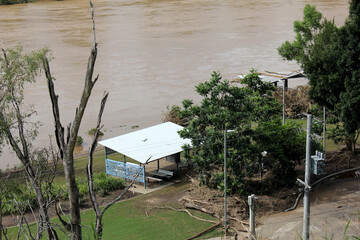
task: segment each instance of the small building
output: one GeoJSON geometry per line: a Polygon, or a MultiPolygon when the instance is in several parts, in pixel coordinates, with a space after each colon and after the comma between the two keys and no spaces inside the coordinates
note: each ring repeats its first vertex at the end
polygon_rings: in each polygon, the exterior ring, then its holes
{"type": "Polygon", "coordinates": [[[163,158],[167,158],[178,165],[180,161],[180,153],[184,150],[182,148],[185,144],[191,146],[191,140],[181,138],[178,133],[183,127],[171,122],[167,122],[150,127],[112,138],[100,141],[99,144],[105,146],[106,173],[112,175],[126,179],[132,180],[136,177],[135,181],[144,183],[144,188],[146,188],[146,178],[157,179],[152,176],[146,176],[146,164],[157,160],[158,171],[151,175],[164,176],[172,176],[172,172],[160,169],[159,160],[163,158]],[[111,160],[109,154],[116,152],[124,155],[124,159],[123,162],[111,160]],[[126,162],[126,156],[139,163],[138,164],[126,162]]]}

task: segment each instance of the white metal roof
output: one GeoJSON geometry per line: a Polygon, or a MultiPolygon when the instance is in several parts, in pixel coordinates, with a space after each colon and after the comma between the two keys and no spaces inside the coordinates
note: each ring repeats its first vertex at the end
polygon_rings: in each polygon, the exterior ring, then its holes
{"type": "Polygon", "coordinates": [[[141,163],[145,163],[150,158],[149,162],[174,154],[182,151],[182,146],[185,144],[191,144],[190,139],[183,139],[179,136],[178,131],[183,129],[183,127],[171,122],[168,122],[143,129],[116,137],[101,141],[98,143],[104,146],[131,158],[141,163]]]}

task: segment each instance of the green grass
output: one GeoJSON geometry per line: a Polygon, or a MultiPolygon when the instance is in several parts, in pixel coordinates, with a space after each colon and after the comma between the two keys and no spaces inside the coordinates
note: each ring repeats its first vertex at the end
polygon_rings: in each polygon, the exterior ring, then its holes
{"type": "MultiPolygon", "coordinates": [[[[184,212],[178,212],[168,209],[162,209],[154,208],[148,212],[148,207],[147,200],[154,199],[159,196],[168,196],[183,191],[189,187],[188,183],[177,184],[145,195],[143,195],[124,201],[120,202],[112,206],[104,215],[104,232],[103,239],[164,239],[186,239],[208,228],[214,224],[194,219],[184,212]]],[[[92,210],[87,210],[82,212],[82,224],[86,227],[83,227],[83,239],[93,239],[92,228],[95,218],[92,210]]],[[[18,227],[8,228],[8,233],[9,239],[14,239],[18,227]]],[[[215,219],[206,215],[193,212],[193,214],[208,219],[215,219]]],[[[66,239],[65,235],[59,231],[60,239],[66,239]]],[[[174,207],[178,207],[175,202],[170,204],[174,207]]],[[[53,219],[53,222],[59,224],[58,219],[53,219]]]]}

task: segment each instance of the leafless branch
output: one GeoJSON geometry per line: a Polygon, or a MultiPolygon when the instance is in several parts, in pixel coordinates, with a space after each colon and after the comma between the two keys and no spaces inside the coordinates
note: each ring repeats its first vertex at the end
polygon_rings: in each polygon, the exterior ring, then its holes
{"type": "Polygon", "coordinates": [[[91,15],[93,26],[94,43],[95,45],[96,43],[96,33],[95,28],[94,13],[94,7],[92,1],[90,0],[89,2],[91,9],[91,15]]]}

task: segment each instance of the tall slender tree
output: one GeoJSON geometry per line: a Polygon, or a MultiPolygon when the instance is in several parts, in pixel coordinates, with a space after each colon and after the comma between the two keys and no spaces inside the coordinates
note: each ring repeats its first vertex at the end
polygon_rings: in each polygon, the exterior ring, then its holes
{"type": "MultiPolygon", "coordinates": [[[[44,69],[46,76],[50,99],[52,104],[52,109],[55,127],[55,136],[57,144],[63,164],[66,184],[69,196],[70,214],[70,223],[62,219],[59,214],[60,219],[64,226],[69,232],[72,240],[82,240],[82,231],[80,209],[80,201],[79,190],[77,186],[74,165],[74,150],[80,126],[87,104],[92,92],[92,90],[98,79],[99,75],[97,75],[93,80],[93,76],[97,54],[97,44],[96,39],[93,6],[90,0],[92,22],[93,20],[93,34],[94,32],[93,44],[88,61],[87,70],[86,70],[84,87],[82,93],[79,105],[76,109],[75,116],[72,122],[67,125],[66,131],[61,123],[59,106],[58,101],[58,95],[55,94],[54,79],[51,73],[48,58],[45,56],[42,60],[44,69]]],[[[107,98],[106,94],[103,98],[107,98]]]]}
{"type": "MultiPolygon", "coordinates": [[[[2,55],[0,59],[0,88],[1,92],[0,97],[0,131],[7,141],[24,167],[32,188],[36,195],[41,218],[38,222],[38,229],[45,229],[48,239],[58,239],[56,231],[52,226],[49,218],[48,209],[49,205],[46,197],[42,189],[43,182],[41,177],[37,173],[37,168],[34,163],[37,161],[39,156],[33,148],[31,143],[37,134],[37,123],[28,123],[28,119],[35,111],[30,107],[24,107],[24,97],[23,92],[25,84],[34,82],[40,70],[41,63],[41,59],[47,51],[46,49],[32,52],[28,54],[23,53],[22,47],[19,44],[16,48],[6,50],[2,48],[2,55]]],[[[42,230],[37,234],[41,237],[42,230]]]]}

